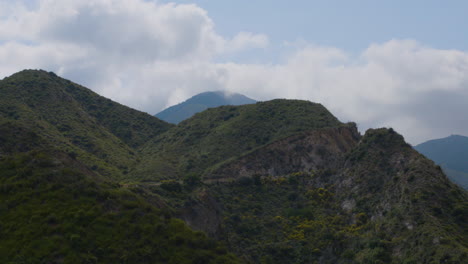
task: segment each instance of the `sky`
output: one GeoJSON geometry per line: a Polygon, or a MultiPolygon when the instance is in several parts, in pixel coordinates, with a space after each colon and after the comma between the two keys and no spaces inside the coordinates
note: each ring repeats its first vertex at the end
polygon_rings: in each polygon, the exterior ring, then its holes
{"type": "Polygon", "coordinates": [[[399,0],[377,1],[298,0],[294,1],[257,0],[253,1],[204,0],[194,1],[110,0],[0,0],[0,79],[23,69],[44,69],[83,85],[106,97],[139,110],[153,114],[203,91],[221,90],[240,93],[257,100],[268,100],[276,98],[301,99],[321,103],[343,122],[355,121],[363,134],[367,128],[392,127],[404,136],[409,143],[414,144],[455,134],[468,135],[468,35],[464,29],[468,23],[468,1],[399,0]]]}

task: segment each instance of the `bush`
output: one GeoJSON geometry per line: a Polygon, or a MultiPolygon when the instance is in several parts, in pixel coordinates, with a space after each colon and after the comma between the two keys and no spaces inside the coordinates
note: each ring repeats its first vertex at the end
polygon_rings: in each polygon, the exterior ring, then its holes
{"type": "Polygon", "coordinates": [[[188,189],[192,189],[194,188],[201,185],[202,183],[201,177],[199,175],[192,173],[193,174],[189,174],[184,177],[183,182],[186,188],[187,187],[188,189]]]}
{"type": "Polygon", "coordinates": [[[256,174],[252,176],[253,180],[253,183],[258,186],[262,185],[261,176],[262,175],[256,174]]]}
{"type": "Polygon", "coordinates": [[[242,178],[241,176],[238,180],[239,185],[244,186],[248,186],[253,184],[253,182],[252,178],[244,176],[242,178]]]}
{"type": "Polygon", "coordinates": [[[160,186],[161,188],[171,192],[180,192],[182,191],[182,187],[180,183],[174,180],[165,180],[167,181],[163,181],[160,186]]]}

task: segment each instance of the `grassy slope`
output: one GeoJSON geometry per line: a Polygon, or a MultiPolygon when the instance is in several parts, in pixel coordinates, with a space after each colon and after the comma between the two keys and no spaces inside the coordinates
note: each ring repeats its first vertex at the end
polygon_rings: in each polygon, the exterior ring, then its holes
{"type": "Polygon", "coordinates": [[[143,149],[144,158],[137,169],[132,173],[132,177],[147,180],[157,180],[167,178],[180,178],[189,173],[195,173],[200,174],[208,168],[218,163],[287,136],[303,131],[324,127],[338,126],[343,125],[321,105],[305,101],[293,100],[274,100],[251,105],[235,106],[224,106],[202,112],[189,119],[182,122],[147,145],[143,149]]]}
{"type": "Polygon", "coordinates": [[[16,124],[18,126],[24,127],[46,138],[62,151],[70,153],[101,174],[111,176],[115,178],[122,178],[138,161],[137,153],[135,149],[153,137],[169,129],[171,125],[149,115],[126,107],[98,95],[83,87],[44,71],[26,70],[6,78],[0,81],[0,125],[16,124]]]}

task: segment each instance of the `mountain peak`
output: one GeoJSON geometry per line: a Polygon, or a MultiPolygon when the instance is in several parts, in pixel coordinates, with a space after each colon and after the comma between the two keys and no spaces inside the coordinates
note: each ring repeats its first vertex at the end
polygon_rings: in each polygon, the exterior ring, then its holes
{"type": "Polygon", "coordinates": [[[208,91],[196,95],[179,104],[170,107],[166,109],[155,115],[157,117],[167,122],[177,124],[184,120],[189,118],[195,114],[210,108],[226,105],[237,105],[252,104],[256,102],[256,101],[241,94],[235,93],[231,93],[224,91],[208,91]]]}
{"type": "Polygon", "coordinates": [[[25,79],[34,79],[42,77],[42,78],[47,77],[51,78],[49,77],[61,78],[58,76],[53,72],[48,72],[44,70],[40,69],[26,69],[21,71],[20,71],[13,74],[4,78],[4,80],[8,80],[25,79]]]}
{"type": "Polygon", "coordinates": [[[459,138],[461,139],[466,138],[464,139],[468,138],[468,137],[461,135],[453,134],[448,137],[449,138],[459,138]]]}

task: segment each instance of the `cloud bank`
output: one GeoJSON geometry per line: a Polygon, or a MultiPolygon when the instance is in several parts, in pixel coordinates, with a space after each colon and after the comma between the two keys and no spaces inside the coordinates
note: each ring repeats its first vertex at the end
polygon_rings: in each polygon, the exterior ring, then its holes
{"type": "Polygon", "coordinates": [[[433,49],[413,40],[390,40],[384,43],[372,43],[359,54],[349,54],[344,50],[305,43],[286,49],[283,60],[274,64],[246,64],[218,61],[226,53],[231,56],[270,46],[268,36],[243,31],[233,36],[220,36],[206,11],[195,5],[178,5],[139,0],[97,0],[93,1],[43,0],[27,5],[22,1],[0,1],[0,78],[26,68],[39,68],[51,71],[84,85],[107,97],[140,110],[153,114],[192,95],[209,90],[223,90],[242,93],[259,100],[278,98],[298,98],[322,103],[343,121],[357,121],[361,130],[371,127],[392,126],[412,143],[456,133],[468,135],[468,60],[468,53],[462,51],[433,49]]]}

